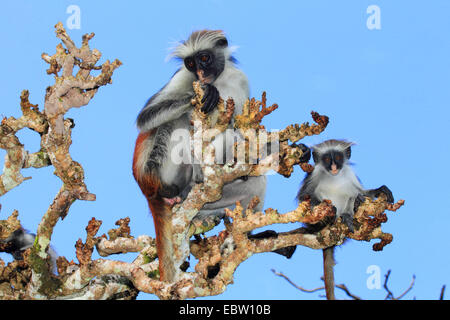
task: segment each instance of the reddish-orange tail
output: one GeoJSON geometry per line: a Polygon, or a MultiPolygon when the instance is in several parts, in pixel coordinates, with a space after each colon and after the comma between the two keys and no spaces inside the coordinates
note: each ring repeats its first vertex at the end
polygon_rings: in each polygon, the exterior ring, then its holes
{"type": "Polygon", "coordinates": [[[137,138],[136,143],[133,160],[133,173],[134,177],[147,200],[154,222],[156,237],[156,241],[159,264],[160,280],[165,281],[170,281],[174,279],[176,271],[173,256],[173,250],[171,214],[171,209],[157,193],[161,185],[159,178],[151,173],[146,173],[144,169],[147,155],[146,146],[147,140],[154,132],[154,131],[144,133],[140,133],[137,138]]]}

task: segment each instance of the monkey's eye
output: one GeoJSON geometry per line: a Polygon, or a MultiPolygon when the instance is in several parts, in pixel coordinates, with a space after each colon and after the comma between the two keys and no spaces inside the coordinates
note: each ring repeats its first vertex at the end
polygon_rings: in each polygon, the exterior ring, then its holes
{"type": "Polygon", "coordinates": [[[199,58],[200,58],[201,61],[205,63],[209,62],[210,58],[211,57],[207,54],[201,54],[199,58]]]}
{"type": "Polygon", "coordinates": [[[195,63],[193,59],[191,58],[186,58],[185,61],[185,66],[190,70],[194,70],[195,66],[195,63]]]}
{"type": "Polygon", "coordinates": [[[335,155],[337,156],[335,157],[337,161],[342,161],[342,155],[338,154],[339,155],[335,155]]]}
{"type": "Polygon", "coordinates": [[[331,162],[331,160],[330,156],[326,156],[323,158],[324,162],[329,163],[331,162]]]}

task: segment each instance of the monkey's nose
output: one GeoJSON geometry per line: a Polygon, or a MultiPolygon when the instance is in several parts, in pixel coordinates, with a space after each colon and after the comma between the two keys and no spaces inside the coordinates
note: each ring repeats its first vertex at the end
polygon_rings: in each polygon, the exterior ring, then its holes
{"type": "Polygon", "coordinates": [[[200,69],[198,69],[196,73],[197,73],[198,78],[203,84],[205,80],[204,75],[204,71],[200,69]]]}
{"type": "Polygon", "coordinates": [[[331,172],[334,176],[335,175],[340,171],[336,168],[338,167],[334,164],[332,164],[331,168],[331,172]]]}

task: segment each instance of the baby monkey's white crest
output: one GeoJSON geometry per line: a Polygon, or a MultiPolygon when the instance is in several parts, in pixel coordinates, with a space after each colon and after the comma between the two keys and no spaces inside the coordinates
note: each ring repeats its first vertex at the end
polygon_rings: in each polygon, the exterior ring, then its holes
{"type": "Polygon", "coordinates": [[[350,147],[354,145],[355,143],[343,140],[340,140],[330,139],[314,146],[313,145],[313,149],[321,154],[325,154],[333,149],[337,151],[344,152],[350,147]]]}

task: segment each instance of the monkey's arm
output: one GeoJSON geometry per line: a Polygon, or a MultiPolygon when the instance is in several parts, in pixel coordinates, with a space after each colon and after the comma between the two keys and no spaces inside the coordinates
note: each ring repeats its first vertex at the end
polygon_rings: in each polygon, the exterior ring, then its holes
{"type": "MultiPolygon", "coordinates": [[[[149,99],[139,114],[137,120],[137,126],[142,131],[148,131],[158,127],[168,122],[178,119],[192,108],[191,101],[194,95],[192,84],[195,80],[194,76],[185,70],[179,69],[174,75],[168,83],[157,93],[149,99]]],[[[217,88],[210,84],[203,85],[204,95],[202,101],[204,104],[202,110],[205,113],[209,113],[216,107],[220,97],[217,88]]]]}
{"type": "Polygon", "coordinates": [[[373,198],[379,197],[380,194],[385,194],[387,199],[387,202],[392,203],[394,202],[394,198],[392,193],[390,189],[387,186],[383,185],[382,186],[376,189],[366,190],[365,194],[370,197],[373,198]]]}
{"type": "MultiPolygon", "coordinates": [[[[394,198],[392,192],[387,186],[383,185],[380,187],[375,189],[363,190],[361,193],[362,196],[366,196],[372,198],[372,199],[376,198],[380,196],[380,194],[384,194],[386,196],[387,202],[392,203],[394,202],[394,198]]],[[[358,196],[355,202],[355,203],[364,201],[364,199],[359,196],[358,196]]]]}
{"type": "Polygon", "coordinates": [[[371,198],[372,199],[379,197],[380,194],[385,194],[388,203],[394,203],[394,199],[393,195],[391,191],[387,186],[384,185],[376,189],[362,190],[360,194],[356,197],[354,204],[354,212],[356,212],[361,204],[365,201],[364,197],[366,196],[371,198]]]}
{"type": "Polygon", "coordinates": [[[190,102],[193,96],[192,84],[195,79],[195,77],[186,70],[180,68],[172,77],[168,83],[158,92],[149,99],[139,114],[137,120],[137,125],[141,132],[145,132],[158,127],[163,124],[179,118],[184,113],[192,107],[190,102]]]}
{"type": "Polygon", "coordinates": [[[308,197],[310,200],[311,207],[313,207],[321,203],[320,199],[318,199],[315,195],[315,190],[316,186],[317,185],[312,182],[311,173],[308,173],[303,182],[302,186],[299,191],[296,198],[300,202],[305,201],[308,197]]]}
{"type": "Polygon", "coordinates": [[[167,99],[161,98],[157,99],[159,94],[164,95],[164,92],[158,93],[150,99],[138,115],[137,122],[138,128],[142,131],[149,131],[171,121],[179,118],[191,108],[191,102],[192,95],[187,94],[178,97],[178,99],[169,98],[169,96],[166,96],[167,99]]]}
{"type": "MultiPolygon", "coordinates": [[[[193,94],[191,93],[187,93],[181,96],[176,99],[163,91],[164,89],[150,99],[138,115],[137,122],[138,128],[142,131],[149,131],[171,121],[178,119],[192,108],[191,101],[193,94]],[[164,96],[169,99],[164,99],[160,96],[164,96]]],[[[205,87],[205,94],[202,100],[204,104],[201,110],[205,113],[209,113],[216,107],[220,97],[216,88],[210,84],[205,87]]]]}
{"type": "Polygon", "coordinates": [[[224,208],[230,208],[235,205],[236,201],[240,201],[241,205],[246,208],[254,196],[258,196],[260,203],[253,209],[256,211],[262,210],[266,187],[266,175],[250,177],[246,179],[237,179],[229,183],[225,184],[222,190],[222,197],[217,201],[205,204],[201,210],[202,214],[210,214],[219,211],[224,212],[224,208]]]}
{"type": "Polygon", "coordinates": [[[290,146],[293,147],[298,147],[302,151],[302,155],[299,160],[299,162],[304,163],[308,163],[311,157],[311,149],[307,146],[305,144],[301,143],[298,145],[295,143],[294,143],[290,146]]]}

